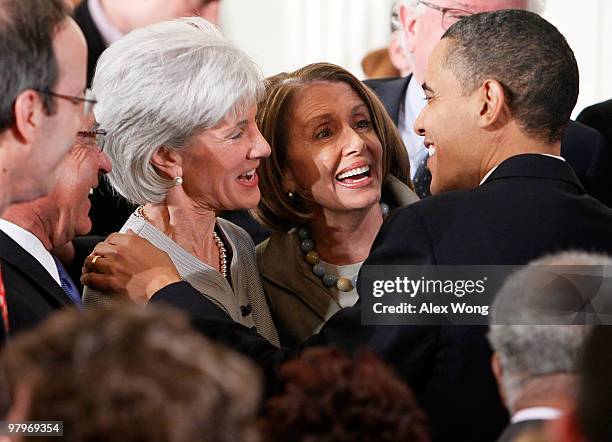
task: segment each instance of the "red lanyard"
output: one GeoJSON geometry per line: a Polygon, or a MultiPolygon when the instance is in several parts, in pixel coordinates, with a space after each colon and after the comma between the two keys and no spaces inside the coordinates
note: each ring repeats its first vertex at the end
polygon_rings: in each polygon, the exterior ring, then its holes
{"type": "Polygon", "coordinates": [[[0,268],[0,313],[1,313],[5,331],[8,335],[9,329],[9,322],[7,302],[6,298],[6,294],[2,278],[2,273],[0,268]]]}

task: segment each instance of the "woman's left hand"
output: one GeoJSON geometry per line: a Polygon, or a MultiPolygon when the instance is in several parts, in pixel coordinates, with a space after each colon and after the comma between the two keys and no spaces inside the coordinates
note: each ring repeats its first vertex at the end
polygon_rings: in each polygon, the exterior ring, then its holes
{"type": "Polygon", "coordinates": [[[86,286],[108,293],[114,293],[127,297],[136,303],[145,303],[158,291],[168,285],[181,280],[179,273],[167,253],[159,249],[143,238],[128,230],[127,234],[113,233],[103,242],[97,244],[93,251],[86,259],[83,267],[81,281],[86,286]]]}

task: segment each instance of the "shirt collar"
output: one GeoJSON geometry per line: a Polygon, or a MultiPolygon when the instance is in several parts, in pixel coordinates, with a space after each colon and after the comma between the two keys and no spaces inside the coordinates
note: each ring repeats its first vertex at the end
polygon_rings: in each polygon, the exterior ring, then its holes
{"type": "Polygon", "coordinates": [[[125,35],[110,21],[99,0],[89,0],[88,3],[89,11],[92,19],[104,41],[107,46],[120,39],[125,35]]]}
{"type": "Polygon", "coordinates": [[[426,104],[424,92],[413,75],[409,80],[405,96],[404,101],[400,107],[400,112],[398,120],[398,128],[406,147],[410,162],[411,170],[411,177],[413,178],[419,163],[423,157],[424,146],[423,143],[424,138],[414,132],[414,124],[418,116],[426,104]]]}
{"type": "Polygon", "coordinates": [[[19,226],[3,219],[0,219],[0,230],[2,231],[41,264],[54,280],[61,286],[58,270],[52,256],[39,239],[35,235],[19,226]]]}
{"type": "MultiPolygon", "coordinates": [[[[497,169],[498,165],[496,165],[484,176],[479,185],[480,185],[484,184],[493,172],[497,169]]],[[[564,158],[560,156],[548,154],[539,154],[560,160],[565,162],[564,158]]]]}
{"type": "Polygon", "coordinates": [[[413,74],[409,81],[408,85],[408,89],[406,95],[406,99],[405,106],[408,110],[406,115],[410,115],[413,125],[421,111],[426,107],[425,94],[421,86],[416,79],[413,74]]]}
{"type": "Polygon", "coordinates": [[[511,419],[512,424],[525,421],[534,420],[554,420],[560,417],[562,414],[561,410],[551,407],[532,407],[520,410],[513,415],[511,419]]]}

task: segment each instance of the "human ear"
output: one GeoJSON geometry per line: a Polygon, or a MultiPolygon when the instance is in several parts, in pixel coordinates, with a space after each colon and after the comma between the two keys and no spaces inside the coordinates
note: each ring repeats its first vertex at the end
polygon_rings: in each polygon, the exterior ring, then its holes
{"type": "Polygon", "coordinates": [[[44,105],[39,93],[30,89],[22,92],[18,95],[13,106],[14,118],[14,134],[16,139],[25,144],[32,144],[41,130],[43,119],[46,115],[44,105]]]}
{"type": "Polygon", "coordinates": [[[404,4],[403,3],[400,7],[399,15],[402,26],[403,31],[405,35],[405,48],[407,52],[411,54],[414,53],[416,45],[415,40],[416,30],[415,30],[417,18],[416,9],[415,7],[410,7],[404,4]]]}
{"type": "Polygon", "coordinates": [[[505,404],[506,398],[506,394],[505,390],[503,386],[503,367],[501,363],[501,359],[499,353],[494,352],[491,358],[491,367],[498,386],[498,390],[500,394],[501,399],[505,404]]]}
{"type": "Polygon", "coordinates": [[[504,124],[509,116],[507,104],[507,98],[506,93],[501,83],[495,80],[486,80],[478,90],[479,112],[478,118],[480,127],[485,128],[500,124],[504,124]]]}
{"type": "Polygon", "coordinates": [[[293,193],[297,190],[297,186],[292,173],[290,170],[284,170],[282,175],[281,182],[282,189],[284,193],[293,193]]]}
{"type": "Polygon", "coordinates": [[[160,146],[153,155],[150,162],[159,174],[169,179],[175,179],[175,177],[182,177],[182,164],[183,160],[181,155],[175,150],[164,146],[160,146]]]}

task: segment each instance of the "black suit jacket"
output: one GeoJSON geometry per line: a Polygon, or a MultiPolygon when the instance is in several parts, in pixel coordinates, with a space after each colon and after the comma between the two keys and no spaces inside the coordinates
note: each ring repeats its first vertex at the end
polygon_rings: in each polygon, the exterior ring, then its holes
{"type": "MultiPolygon", "coordinates": [[[[569,166],[561,160],[539,155],[528,154],[513,157],[502,163],[481,187],[436,195],[394,212],[384,224],[364,265],[439,264],[483,264],[520,265],[553,252],[576,249],[612,253],[612,211],[587,194],[569,166]]],[[[412,387],[431,420],[435,440],[491,441],[496,439],[507,422],[507,414],[502,406],[490,368],[491,351],[485,336],[486,327],[460,326],[361,326],[361,305],[359,301],[354,307],[343,309],[331,318],[319,334],[309,339],[304,345],[337,345],[349,352],[365,344],[380,354],[412,387]]],[[[275,369],[280,362],[295,355],[303,347],[278,350],[251,331],[235,323],[219,309],[185,283],[177,283],[162,290],[153,297],[153,302],[168,302],[191,313],[196,327],[203,333],[221,341],[255,359],[265,369],[269,388],[276,388],[275,369]]],[[[361,296],[372,296],[357,284],[361,296]]]]}
{"type": "Polygon", "coordinates": [[[595,104],[586,108],[578,115],[577,120],[582,123],[597,130],[603,135],[607,142],[608,146],[612,146],[612,100],[608,100],[603,102],[595,104]]]}
{"type": "Polygon", "coordinates": [[[86,39],[88,50],[87,85],[91,85],[97,61],[100,56],[107,46],[102,36],[92,18],[89,9],[88,0],[84,0],[74,9],[74,19],[81,29],[86,39]]]}
{"type": "Polygon", "coordinates": [[[0,231],[0,255],[2,275],[8,305],[10,331],[11,335],[35,326],[45,319],[56,310],[66,307],[74,306],[73,302],[39,262],[7,235],[0,231]]]}
{"type": "MultiPolygon", "coordinates": [[[[607,206],[612,208],[612,157],[607,141],[598,131],[577,122],[570,121],[561,145],[561,156],[565,158],[571,166],[588,193],[607,206]]],[[[400,109],[405,100],[406,93],[411,76],[406,77],[368,80],[364,81],[379,97],[396,125],[398,124],[400,109]]],[[[612,136],[612,124],[610,124],[610,131],[612,136]]],[[[612,109],[612,102],[609,107],[612,109]]]]}

